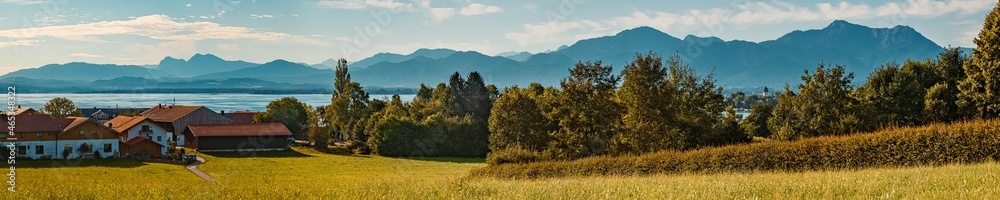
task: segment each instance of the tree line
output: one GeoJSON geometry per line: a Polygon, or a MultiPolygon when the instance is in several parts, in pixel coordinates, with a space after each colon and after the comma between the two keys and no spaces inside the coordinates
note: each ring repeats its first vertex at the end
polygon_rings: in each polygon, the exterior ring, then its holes
{"type": "Polygon", "coordinates": [[[969,56],[957,48],[948,48],[936,58],[919,61],[908,60],[902,64],[888,63],[876,69],[864,84],[854,85],[854,73],[845,71],[844,66],[821,63],[813,71],[805,70],[795,93],[789,85],[772,97],[751,97],[757,95],[733,94],[726,98],[712,75],[700,76],[676,54],[665,59],[654,53],[640,54],[618,74],[599,61],[577,63],[556,87],[532,83],[525,87],[514,85],[498,90],[495,86],[486,84],[478,72],[470,72],[467,77],[455,72],[447,82],[431,87],[422,84],[412,102],[403,102],[397,94],[388,100],[371,99],[358,82],[351,81],[346,61],[341,59],[337,67],[331,104],[315,107],[303,106],[298,125],[321,149],[330,144],[339,143],[358,153],[399,156],[487,156],[487,162],[495,163],[574,159],[604,155],[633,155],[668,150],[683,150],[750,142],[755,139],[790,140],[819,136],[840,135],[878,130],[883,128],[953,122],[961,120],[997,118],[1000,114],[1000,62],[996,56],[1000,50],[1000,15],[996,9],[987,18],[983,31],[974,41],[978,47],[969,56]],[[735,108],[751,108],[745,119],[735,114],[735,108]]]}

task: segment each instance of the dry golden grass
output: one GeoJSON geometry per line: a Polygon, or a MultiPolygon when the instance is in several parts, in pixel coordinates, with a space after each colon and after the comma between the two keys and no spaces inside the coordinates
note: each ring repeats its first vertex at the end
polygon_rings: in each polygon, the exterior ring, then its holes
{"type": "Polygon", "coordinates": [[[710,199],[751,198],[775,199],[841,199],[845,198],[936,199],[948,198],[963,199],[987,199],[1000,195],[1000,164],[993,162],[969,165],[950,165],[933,167],[890,168],[831,171],[698,174],[561,178],[530,180],[506,180],[483,178],[463,178],[471,169],[485,166],[480,160],[460,159],[440,159],[428,160],[359,156],[330,155],[297,148],[295,152],[259,153],[254,157],[234,157],[230,155],[206,156],[209,160],[202,169],[221,182],[209,184],[179,166],[118,160],[105,160],[90,162],[77,167],[50,167],[53,161],[39,161],[19,165],[18,193],[2,192],[0,199],[291,199],[512,199],[710,199]]]}

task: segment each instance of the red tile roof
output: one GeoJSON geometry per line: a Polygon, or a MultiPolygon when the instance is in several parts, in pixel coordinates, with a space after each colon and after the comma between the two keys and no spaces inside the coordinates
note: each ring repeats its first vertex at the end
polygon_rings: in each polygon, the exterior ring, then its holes
{"type": "Polygon", "coordinates": [[[292,134],[282,123],[255,123],[253,124],[200,124],[188,125],[188,128],[195,137],[231,136],[291,136],[292,134]]]}
{"type": "MultiPolygon", "coordinates": [[[[14,129],[15,127],[15,132],[60,132],[64,130],[57,121],[58,120],[53,119],[48,115],[21,115],[19,116],[15,116],[14,123],[15,121],[14,129]]],[[[8,128],[9,123],[8,118],[4,117],[0,126],[0,130],[5,131],[3,132],[9,131],[8,128]]]]}
{"type": "Polygon", "coordinates": [[[113,129],[119,133],[123,133],[129,129],[142,122],[148,120],[148,118],[143,116],[137,116],[133,117],[125,116],[119,116],[110,120],[105,124],[113,129]]]}
{"type": "Polygon", "coordinates": [[[225,116],[232,120],[234,124],[249,124],[254,122],[254,117],[255,113],[254,112],[250,112],[238,111],[240,112],[232,113],[226,113],[225,116]]]}
{"type": "Polygon", "coordinates": [[[37,114],[37,111],[29,107],[25,107],[23,108],[19,107],[14,109],[13,108],[14,115],[33,115],[37,114]]]}
{"type": "Polygon", "coordinates": [[[172,122],[180,118],[185,116],[190,113],[205,106],[192,106],[170,105],[156,105],[140,114],[154,121],[163,122],[172,122]]]}

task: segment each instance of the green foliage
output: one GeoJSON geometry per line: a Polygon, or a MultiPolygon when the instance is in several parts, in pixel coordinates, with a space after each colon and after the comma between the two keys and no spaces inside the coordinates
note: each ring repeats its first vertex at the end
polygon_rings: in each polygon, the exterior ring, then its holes
{"type": "Polygon", "coordinates": [[[619,131],[621,117],[619,113],[621,107],[612,99],[615,88],[620,78],[611,74],[612,67],[603,65],[599,62],[594,63],[588,62],[584,63],[580,62],[569,71],[570,75],[561,81],[562,92],[555,98],[559,105],[554,108],[553,117],[559,121],[560,129],[553,134],[554,139],[551,145],[557,157],[563,159],[573,159],[596,155],[607,154],[610,141],[619,131]]]}
{"type": "Polygon", "coordinates": [[[353,144],[358,143],[365,143],[368,139],[368,134],[365,132],[368,120],[361,120],[370,117],[372,111],[368,108],[369,100],[369,95],[358,82],[352,82],[346,59],[340,59],[335,69],[334,85],[334,89],[330,104],[326,108],[322,116],[329,126],[322,131],[329,131],[333,133],[333,137],[331,141],[342,141],[353,144]]]}
{"type": "Polygon", "coordinates": [[[866,112],[863,124],[865,130],[872,130],[880,127],[901,125],[906,126],[922,124],[925,116],[914,113],[921,113],[924,109],[924,96],[925,92],[921,82],[926,79],[937,80],[937,78],[929,78],[927,74],[922,78],[917,75],[933,72],[933,66],[928,63],[920,63],[911,61],[901,68],[898,64],[892,63],[879,67],[870,75],[868,81],[862,86],[855,90],[854,96],[859,100],[862,106],[861,112],[866,112]]]}
{"type": "Polygon", "coordinates": [[[703,136],[701,145],[712,146],[718,146],[742,143],[750,143],[751,137],[739,126],[742,120],[740,116],[736,114],[734,107],[727,107],[726,111],[726,115],[722,120],[718,127],[713,131],[703,136]]]}
{"type": "Polygon", "coordinates": [[[527,150],[517,146],[508,148],[500,149],[492,151],[486,158],[486,163],[491,165],[495,165],[513,163],[527,163],[534,162],[547,161],[552,157],[549,155],[545,155],[541,152],[532,150],[527,150]]]}
{"type": "Polygon", "coordinates": [[[308,110],[309,115],[308,128],[308,137],[310,142],[317,148],[323,149],[328,148],[331,130],[330,131],[331,125],[324,118],[328,105],[323,105],[321,106],[317,106],[313,109],[308,110]]]}
{"type": "Polygon", "coordinates": [[[779,102],[774,111],[773,118],[768,120],[771,131],[775,133],[772,137],[785,140],[792,140],[805,137],[828,135],[841,135],[857,131],[861,122],[858,111],[858,102],[849,95],[853,90],[851,83],[854,73],[845,73],[843,66],[838,66],[827,69],[824,64],[820,64],[811,76],[807,70],[802,79],[804,83],[798,86],[800,94],[793,94],[786,85],[784,94],[778,97],[779,102]]]}
{"type": "Polygon", "coordinates": [[[255,122],[279,122],[286,126],[294,135],[300,137],[308,132],[310,106],[304,103],[299,101],[294,97],[284,97],[280,99],[272,101],[266,106],[266,111],[255,114],[254,119],[255,122]]]}
{"type": "Polygon", "coordinates": [[[51,100],[45,104],[41,111],[46,114],[50,115],[54,118],[60,119],[71,116],[83,116],[82,110],[75,105],[73,101],[63,97],[56,97],[51,100]]]}
{"type": "Polygon", "coordinates": [[[940,77],[942,81],[927,89],[924,100],[925,104],[925,112],[930,112],[928,115],[929,120],[936,122],[949,122],[965,118],[968,114],[968,109],[962,109],[959,105],[959,83],[967,77],[963,68],[963,64],[969,60],[968,56],[962,54],[961,49],[949,47],[945,52],[941,53],[937,61],[935,70],[940,77]],[[937,86],[942,83],[944,86],[937,86]]]}
{"type": "Polygon", "coordinates": [[[494,165],[474,170],[470,173],[472,177],[485,177],[507,179],[525,179],[576,176],[621,176],[655,174],[718,173],[744,172],[830,170],[881,167],[890,168],[929,165],[942,165],[956,163],[976,163],[1000,159],[1000,127],[1000,120],[959,122],[948,125],[938,124],[920,127],[891,129],[873,133],[834,137],[819,137],[793,141],[782,141],[699,149],[685,152],[669,151],[640,155],[632,155],[613,157],[594,157],[571,161],[558,161],[494,165]]]}
{"type": "Polygon", "coordinates": [[[995,8],[987,15],[982,29],[978,36],[973,40],[977,47],[972,53],[971,59],[963,65],[967,76],[960,84],[961,96],[960,104],[964,107],[968,108],[973,116],[979,118],[995,118],[1000,116],[1000,55],[1000,22],[1000,1],[995,8]]]}
{"type": "Polygon", "coordinates": [[[489,147],[492,152],[496,152],[510,148],[517,148],[524,151],[543,151],[551,140],[548,134],[555,128],[551,121],[545,117],[543,112],[540,107],[538,101],[530,91],[526,89],[520,89],[516,86],[505,89],[506,92],[494,103],[489,120],[489,147]]]}
{"type": "Polygon", "coordinates": [[[615,97],[617,101],[624,107],[622,121],[622,132],[615,137],[613,146],[616,153],[635,153],[652,152],[665,149],[681,149],[685,147],[685,135],[674,124],[674,118],[676,106],[666,106],[676,101],[676,85],[672,85],[667,79],[671,78],[663,64],[662,58],[651,53],[646,55],[637,55],[635,60],[622,70],[623,82],[615,97]]]}
{"type": "Polygon", "coordinates": [[[495,97],[478,72],[471,72],[466,80],[456,72],[451,78],[450,85],[440,84],[435,89],[422,85],[412,103],[403,103],[398,95],[394,95],[383,109],[377,109],[385,102],[373,101],[369,104],[371,116],[362,118],[361,122],[366,124],[363,129],[373,137],[366,140],[373,153],[380,155],[405,156],[447,156],[480,157],[485,156],[489,150],[488,141],[489,133],[487,121],[495,97]]]}
{"type": "Polygon", "coordinates": [[[768,127],[767,121],[771,116],[775,107],[771,104],[759,103],[753,105],[750,110],[750,112],[746,119],[742,121],[740,125],[741,127],[749,137],[762,137],[766,138],[771,136],[772,133],[768,127]]]}

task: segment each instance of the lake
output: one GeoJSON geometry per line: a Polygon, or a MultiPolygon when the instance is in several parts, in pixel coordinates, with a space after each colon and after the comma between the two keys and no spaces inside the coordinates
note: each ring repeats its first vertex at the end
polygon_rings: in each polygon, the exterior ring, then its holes
{"type": "MultiPolygon", "coordinates": [[[[138,93],[92,94],[60,93],[17,93],[17,104],[23,107],[31,107],[39,110],[50,100],[56,97],[65,97],[73,101],[79,108],[91,108],[95,107],[102,108],[114,107],[127,108],[148,108],[160,104],[170,104],[185,105],[203,105],[217,112],[224,110],[230,112],[241,110],[262,111],[266,110],[266,105],[270,102],[285,97],[294,97],[310,106],[325,105],[330,103],[332,94],[213,94],[160,94],[138,93]]],[[[389,99],[393,95],[377,95],[371,94],[370,99],[389,99]]],[[[410,102],[416,94],[400,95],[403,102],[410,102]]]]}

